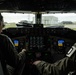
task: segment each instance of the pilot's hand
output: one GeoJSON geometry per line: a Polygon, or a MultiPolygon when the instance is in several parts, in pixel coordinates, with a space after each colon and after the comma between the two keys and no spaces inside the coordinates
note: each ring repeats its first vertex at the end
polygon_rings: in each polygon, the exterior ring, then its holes
{"type": "Polygon", "coordinates": [[[33,64],[36,65],[40,63],[42,61],[38,60],[36,61],[34,61],[33,64]]]}
{"type": "Polygon", "coordinates": [[[22,52],[26,52],[26,49],[22,49],[22,52]]]}

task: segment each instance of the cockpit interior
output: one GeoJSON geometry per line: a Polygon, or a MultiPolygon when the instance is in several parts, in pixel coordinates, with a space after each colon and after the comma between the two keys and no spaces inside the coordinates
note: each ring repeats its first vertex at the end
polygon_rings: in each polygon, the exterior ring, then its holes
{"type": "MultiPolygon", "coordinates": [[[[32,71],[32,68],[31,63],[36,60],[42,60],[53,64],[54,63],[59,60],[60,60],[67,56],[66,55],[69,50],[76,41],[76,1],[74,0],[0,0],[0,13],[3,15],[4,19],[5,27],[2,32],[2,34],[4,34],[10,37],[12,40],[17,51],[19,52],[23,49],[26,49],[27,53],[26,54],[26,62],[25,60],[26,66],[24,69],[23,75],[32,75],[36,74],[37,75],[37,74],[34,70],[34,73],[30,72],[32,71]],[[15,22],[18,18],[19,20],[16,22],[15,22]],[[22,16],[19,16],[20,14],[22,16]],[[23,16],[26,15],[25,17],[23,16]],[[14,15],[15,13],[15,17],[14,15]],[[16,16],[17,14],[18,16],[16,16]],[[7,19],[8,17],[8,21],[7,19]]],[[[69,74],[67,75],[71,75],[73,74],[69,74]]]]}

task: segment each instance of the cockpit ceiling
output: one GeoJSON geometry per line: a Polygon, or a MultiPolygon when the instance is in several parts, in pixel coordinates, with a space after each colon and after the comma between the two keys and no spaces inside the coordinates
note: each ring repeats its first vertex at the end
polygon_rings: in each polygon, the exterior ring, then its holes
{"type": "Polygon", "coordinates": [[[11,12],[14,11],[76,11],[76,0],[0,0],[0,10],[2,11],[3,10],[7,11],[10,10],[11,12]]]}

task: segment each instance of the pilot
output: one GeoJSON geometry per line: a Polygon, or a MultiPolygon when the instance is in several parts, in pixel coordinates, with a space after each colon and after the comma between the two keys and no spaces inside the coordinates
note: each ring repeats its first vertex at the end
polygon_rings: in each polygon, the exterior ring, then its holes
{"type": "Polygon", "coordinates": [[[76,42],[68,52],[66,55],[66,57],[52,64],[41,60],[34,61],[33,63],[36,67],[36,68],[39,72],[41,75],[76,75],[76,70],[75,72],[76,68],[76,42]]]}
{"type": "MultiPolygon", "coordinates": [[[[3,63],[8,64],[6,68],[8,69],[8,73],[10,73],[10,75],[12,75],[14,73],[14,69],[16,69],[18,65],[23,64],[24,61],[25,63],[25,51],[27,50],[23,49],[22,50],[19,54],[17,51],[13,43],[9,37],[3,34],[1,34],[2,30],[4,26],[3,16],[0,14],[0,56],[3,63]]],[[[7,74],[6,73],[6,75],[7,75],[7,74]]]]}

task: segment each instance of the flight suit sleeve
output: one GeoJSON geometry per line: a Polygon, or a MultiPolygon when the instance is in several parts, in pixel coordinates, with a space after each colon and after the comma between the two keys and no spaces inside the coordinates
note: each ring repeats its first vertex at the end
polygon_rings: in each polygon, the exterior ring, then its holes
{"type": "MultiPolygon", "coordinates": [[[[69,71],[73,71],[75,66],[74,60],[67,57],[65,57],[65,58],[59,61],[58,61],[55,63],[54,64],[48,63],[44,61],[42,61],[36,65],[36,66],[39,71],[41,75],[68,75],[69,71]]],[[[73,56],[73,58],[74,58],[74,57],[73,56]]]]}
{"type": "Polygon", "coordinates": [[[5,35],[0,35],[1,36],[0,39],[0,44],[1,42],[0,47],[2,50],[1,50],[5,60],[6,60],[6,63],[13,67],[16,67],[20,60],[21,62],[23,60],[24,62],[25,56],[25,52],[23,51],[18,54],[18,53],[13,43],[9,37],[5,35]]]}

